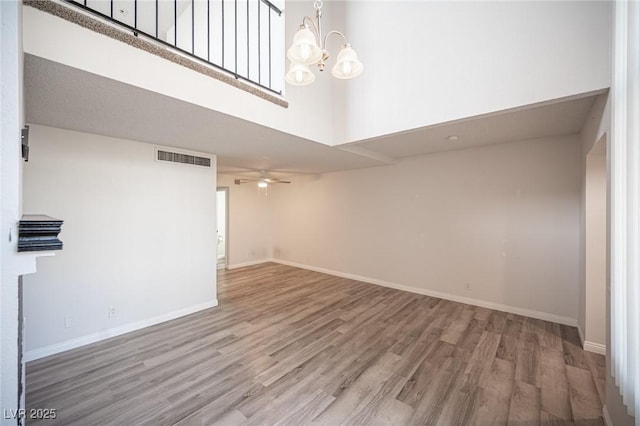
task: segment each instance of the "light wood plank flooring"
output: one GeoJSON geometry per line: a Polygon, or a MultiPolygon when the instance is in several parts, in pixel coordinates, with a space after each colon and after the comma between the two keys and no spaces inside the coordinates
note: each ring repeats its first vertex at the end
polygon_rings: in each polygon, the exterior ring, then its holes
{"type": "Polygon", "coordinates": [[[372,425],[524,425],[553,424],[600,425],[604,395],[604,357],[582,351],[575,328],[270,263],[231,271],[219,271],[219,307],[27,364],[27,408],[57,408],[58,419],[39,424],[188,425],[328,425],[349,424],[372,425]]]}

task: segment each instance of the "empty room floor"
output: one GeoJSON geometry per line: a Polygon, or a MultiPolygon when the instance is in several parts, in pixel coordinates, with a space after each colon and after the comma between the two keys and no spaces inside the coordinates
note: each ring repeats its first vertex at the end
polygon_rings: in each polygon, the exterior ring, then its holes
{"type": "Polygon", "coordinates": [[[602,424],[605,366],[604,357],[582,351],[576,328],[411,293],[271,263],[229,271],[218,271],[218,307],[27,364],[27,408],[56,408],[58,419],[27,424],[70,424],[291,425],[312,424],[411,425],[416,424],[473,425],[602,424]]]}

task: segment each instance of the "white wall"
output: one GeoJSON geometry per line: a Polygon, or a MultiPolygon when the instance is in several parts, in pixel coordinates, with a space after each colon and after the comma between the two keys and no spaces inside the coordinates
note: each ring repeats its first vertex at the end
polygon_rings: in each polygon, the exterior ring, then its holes
{"type": "Polygon", "coordinates": [[[436,292],[516,308],[549,319],[575,324],[578,312],[578,246],[580,186],[580,141],[577,135],[496,145],[413,158],[392,166],[334,173],[312,177],[297,177],[291,185],[277,187],[273,192],[273,258],[401,285],[419,292],[436,292]]]}
{"type": "Polygon", "coordinates": [[[334,83],[336,105],[336,142],[349,142],[572,95],[609,87],[610,78],[611,2],[533,1],[499,2],[369,1],[344,2],[344,24],[340,29],[346,33],[365,66],[363,74],[356,79],[334,83]]]}
{"type": "Polygon", "coordinates": [[[277,190],[276,185],[270,185],[265,196],[265,190],[257,187],[257,183],[247,183],[240,185],[235,185],[233,176],[220,174],[218,178],[218,186],[225,186],[229,188],[229,202],[228,235],[229,241],[228,266],[233,268],[266,261],[272,257],[272,217],[271,209],[273,192],[277,190]]]}
{"type": "Polygon", "coordinates": [[[25,212],[43,213],[64,220],[62,239],[65,248],[53,258],[39,260],[39,273],[25,278],[24,293],[26,324],[26,348],[31,359],[210,306],[216,305],[216,179],[215,156],[212,168],[208,168],[155,161],[154,145],[40,126],[32,126],[30,160],[25,167],[24,188],[25,212]],[[117,316],[108,318],[108,307],[116,307],[117,316]],[[72,326],[64,328],[67,317],[72,326]]]}

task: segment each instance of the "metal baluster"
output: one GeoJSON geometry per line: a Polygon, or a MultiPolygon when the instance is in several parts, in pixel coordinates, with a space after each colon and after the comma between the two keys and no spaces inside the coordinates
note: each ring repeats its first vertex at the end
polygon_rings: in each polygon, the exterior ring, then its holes
{"type": "Polygon", "coordinates": [[[158,1],[160,0],[155,0],[156,7],[155,10],[155,35],[156,39],[158,39],[159,25],[159,5],[158,1]]]}
{"type": "MultiPolygon", "coordinates": [[[[238,0],[235,0],[234,7],[235,31],[234,36],[235,52],[234,63],[235,69],[225,68],[225,52],[226,48],[225,39],[225,0],[221,0],[222,54],[222,65],[212,62],[211,47],[211,0],[207,0],[207,53],[206,60],[213,67],[234,75],[235,78],[251,82],[266,90],[280,95],[282,91],[273,89],[273,62],[272,11],[282,17],[282,12],[268,0],[258,0],[257,10],[257,80],[251,78],[251,69],[252,59],[251,42],[252,32],[251,27],[252,21],[250,16],[251,6],[247,2],[247,27],[246,31],[247,41],[247,75],[239,75],[238,64],[238,40],[239,34],[238,23],[238,0]],[[268,20],[267,24],[268,36],[268,51],[269,71],[268,85],[262,83],[262,32],[262,7],[260,3],[264,3],[268,8],[268,20]]],[[[141,33],[147,37],[154,38],[160,43],[175,49],[185,55],[205,61],[204,54],[202,58],[195,55],[195,0],[191,0],[192,12],[192,51],[178,47],[177,30],[178,13],[177,0],[174,0],[174,44],[167,41],[168,34],[160,34],[160,0],[155,0],[155,30],[148,33],[137,30],[137,0],[134,0],[134,21],[132,26],[114,17],[114,0],[109,0],[109,16],[85,5],[89,0],[62,0],[73,4],[77,7],[111,21],[132,32],[137,36],[141,33]]]]}
{"type": "Polygon", "coordinates": [[[177,48],[177,0],[174,0],[174,44],[177,48]]]}
{"type": "Polygon", "coordinates": [[[235,32],[235,37],[234,41],[235,45],[235,50],[234,54],[235,64],[234,73],[236,78],[238,78],[238,28],[237,7],[237,0],[234,0],[234,20],[235,24],[234,28],[235,32]]]}
{"type": "Polygon", "coordinates": [[[247,78],[251,77],[250,76],[250,32],[249,27],[250,23],[249,16],[249,0],[246,0],[247,8],[246,6],[247,22],[247,78]]]}
{"type": "Polygon", "coordinates": [[[196,0],[191,0],[192,12],[192,54],[195,55],[195,5],[194,1],[196,0]]]}
{"type": "Polygon", "coordinates": [[[261,24],[261,10],[260,8],[261,0],[258,0],[257,5],[258,3],[258,32],[257,30],[258,36],[258,62],[257,60],[258,66],[258,84],[262,83],[261,82],[261,34],[260,30],[261,24]]]}
{"type": "Polygon", "coordinates": [[[269,8],[268,31],[269,29],[269,87],[271,90],[272,86],[272,61],[271,30],[271,14],[272,10],[273,9],[269,8]]]}
{"type": "MultiPolygon", "coordinates": [[[[274,7],[278,14],[279,19],[283,19],[281,18],[282,14],[282,11],[274,6],[274,7]]],[[[270,84],[269,88],[270,90],[274,90],[271,84],[270,84]]],[[[280,90],[276,93],[281,94],[282,94],[282,90],[280,90]]],[[[285,68],[286,66],[286,60],[285,62],[285,68]]],[[[286,55],[286,51],[285,49],[285,53],[286,55]]],[[[270,61],[271,62],[271,58],[270,61]]],[[[271,63],[270,64],[271,67],[271,63]]],[[[285,48],[286,50],[286,47],[285,48]]]]}

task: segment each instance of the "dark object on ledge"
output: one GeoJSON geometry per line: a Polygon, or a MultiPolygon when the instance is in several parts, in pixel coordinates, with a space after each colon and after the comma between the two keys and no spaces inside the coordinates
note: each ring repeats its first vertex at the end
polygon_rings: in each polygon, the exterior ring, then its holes
{"type": "Polygon", "coordinates": [[[22,219],[19,221],[18,252],[35,251],[42,251],[61,250],[64,244],[58,238],[63,222],[64,221],[43,215],[23,215],[22,219]]]}
{"type": "Polygon", "coordinates": [[[29,159],[29,126],[27,125],[22,129],[21,134],[21,147],[22,157],[26,163],[29,159]]]}

